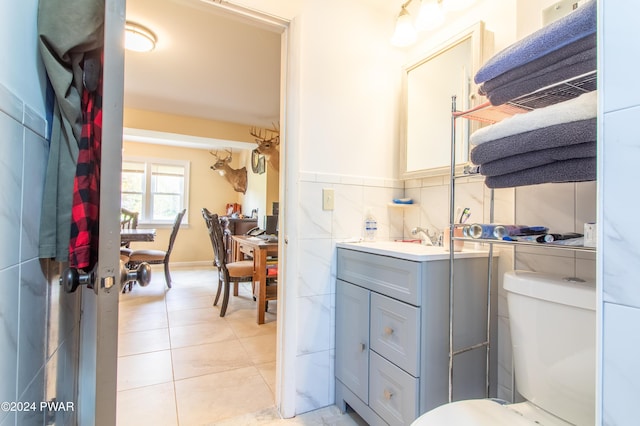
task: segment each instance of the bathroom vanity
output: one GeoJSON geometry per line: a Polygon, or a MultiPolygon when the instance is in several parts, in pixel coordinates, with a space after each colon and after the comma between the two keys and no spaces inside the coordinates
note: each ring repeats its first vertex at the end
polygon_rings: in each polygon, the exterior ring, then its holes
{"type": "MultiPolygon", "coordinates": [[[[408,425],[422,413],[448,402],[449,388],[449,278],[450,253],[441,247],[431,247],[418,244],[395,242],[366,242],[362,243],[338,243],[336,301],[336,353],[335,357],[336,403],[344,412],[347,404],[371,425],[408,425]]],[[[487,284],[488,252],[476,250],[466,250],[457,254],[454,269],[454,349],[471,347],[486,340],[487,318],[487,284]]],[[[486,397],[486,352],[483,346],[455,356],[453,368],[453,400],[486,397]]],[[[496,369],[491,366],[490,394],[495,395],[496,369]]],[[[495,318],[497,290],[492,288],[491,316],[495,318]]],[[[497,330],[494,319],[490,329],[497,330]]],[[[494,355],[489,364],[497,363],[494,355]]]]}

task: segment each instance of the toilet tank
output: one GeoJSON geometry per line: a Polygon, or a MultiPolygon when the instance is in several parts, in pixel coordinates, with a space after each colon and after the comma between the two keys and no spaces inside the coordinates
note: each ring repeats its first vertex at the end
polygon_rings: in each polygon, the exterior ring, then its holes
{"type": "Polygon", "coordinates": [[[518,392],[530,402],[568,422],[578,425],[593,425],[595,420],[595,380],[596,376],[595,347],[596,319],[595,315],[596,295],[594,281],[582,281],[547,274],[524,271],[505,272],[503,284],[507,292],[516,386],[518,392]]]}

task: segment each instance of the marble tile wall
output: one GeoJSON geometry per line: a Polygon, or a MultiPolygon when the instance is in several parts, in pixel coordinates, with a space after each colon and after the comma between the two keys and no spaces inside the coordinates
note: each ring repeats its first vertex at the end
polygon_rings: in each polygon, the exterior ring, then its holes
{"type": "MultiPolygon", "coordinates": [[[[45,167],[48,154],[48,143],[45,137],[45,120],[0,83],[0,180],[4,189],[0,192],[0,253],[0,342],[0,401],[32,401],[38,403],[54,398],[60,401],[75,401],[75,373],[74,360],[77,356],[77,338],[73,337],[78,328],[79,306],[77,297],[60,294],[53,264],[38,259],[38,239],[45,167]]],[[[38,411],[0,412],[0,425],[31,424],[45,424],[46,412],[38,411]]],[[[64,420],[66,425],[74,413],[67,413],[64,420]]]]}
{"type": "Polygon", "coordinates": [[[404,195],[403,182],[394,180],[380,180],[328,174],[302,173],[300,184],[300,203],[304,215],[300,222],[304,224],[299,231],[299,244],[300,248],[299,267],[300,275],[296,281],[298,298],[298,306],[297,381],[296,385],[297,393],[296,410],[298,414],[333,404],[335,382],[334,378],[335,278],[336,241],[362,237],[364,220],[368,210],[372,211],[378,222],[378,238],[382,240],[397,239],[403,237],[403,221],[402,212],[388,206],[392,199],[404,195]],[[334,210],[330,211],[322,210],[322,188],[333,188],[335,197],[334,210]]]}
{"type": "Polygon", "coordinates": [[[634,214],[640,207],[640,200],[636,195],[635,172],[640,154],[640,140],[637,136],[637,124],[640,117],[640,93],[632,88],[638,83],[636,70],[640,65],[640,56],[636,55],[639,37],[634,17],[640,12],[640,4],[633,2],[627,5],[599,0],[600,63],[601,111],[601,137],[604,142],[600,147],[599,191],[602,195],[600,208],[601,220],[599,255],[600,276],[602,281],[602,320],[601,345],[602,349],[601,376],[601,425],[621,425],[637,423],[636,407],[640,390],[640,339],[637,330],[640,319],[640,289],[637,266],[640,262],[640,231],[634,214]],[[631,49],[620,49],[623,44],[631,49]]]}

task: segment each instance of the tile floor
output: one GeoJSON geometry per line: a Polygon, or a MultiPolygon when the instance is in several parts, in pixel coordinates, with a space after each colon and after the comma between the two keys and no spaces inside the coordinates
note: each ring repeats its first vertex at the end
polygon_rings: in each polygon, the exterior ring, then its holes
{"type": "Polygon", "coordinates": [[[274,405],[277,302],[270,301],[265,324],[257,326],[255,304],[251,296],[250,284],[241,284],[239,297],[231,297],[225,318],[219,317],[219,308],[212,306],[218,277],[213,267],[185,269],[172,268],[173,289],[166,289],[162,270],[153,269],[151,284],[144,288],[137,286],[120,297],[118,365],[118,401],[117,426],[138,425],[186,426],[197,425],[269,425],[282,423],[312,425],[365,425],[354,413],[341,414],[335,406],[304,414],[293,419],[281,420],[274,405]]]}

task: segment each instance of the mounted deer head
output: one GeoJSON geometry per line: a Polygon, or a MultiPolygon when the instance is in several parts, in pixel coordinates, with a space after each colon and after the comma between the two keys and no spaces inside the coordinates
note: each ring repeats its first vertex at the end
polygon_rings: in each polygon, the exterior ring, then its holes
{"type": "Polygon", "coordinates": [[[210,168],[216,171],[228,181],[236,192],[246,193],[247,187],[247,171],[245,166],[239,169],[232,169],[229,165],[232,159],[232,152],[228,150],[226,151],[230,154],[224,158],[219,158],[217,151],[215,153],[210,151],[208,152],[215,158],[216,162],[210,168]]]}
{"type": "Polygon", "coordinates": [[[264,129],[264,136],[263,134],[263,130],[252,127],[250,134],[256,138],[255,140],[258,145],[257,150],[260,154],[264,155],[267,161],[275,170],[279,171],[279,152],[278,148],[279,142],[279,129],[275,124],[273,129],[264,129]]]}

